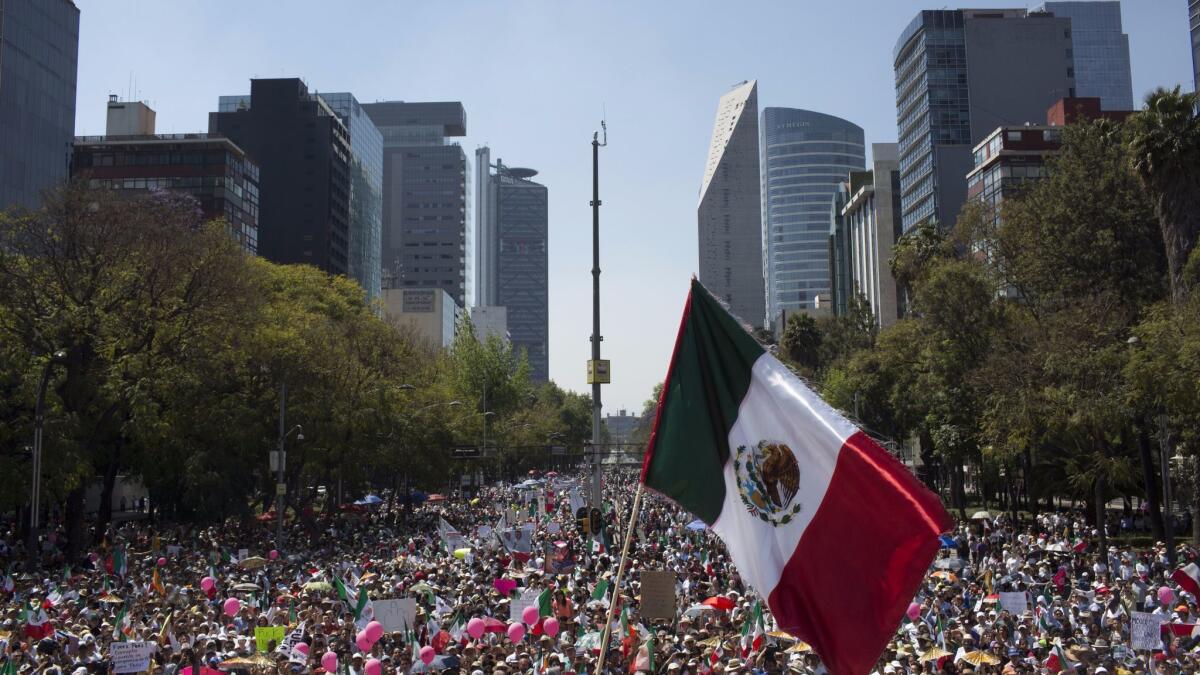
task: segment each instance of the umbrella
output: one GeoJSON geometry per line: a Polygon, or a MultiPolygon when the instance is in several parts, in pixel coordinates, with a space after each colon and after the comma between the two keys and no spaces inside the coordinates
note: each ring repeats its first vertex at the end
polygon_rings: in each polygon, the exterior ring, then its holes
{"type": "Polygon", "coordinates": [[[776,630],[778,631],[772,631],[767,633],[768,636],[781,640],[789,641],[797,641],[797,638],[783,631],[776,630]]]}
{"type": "Polygon", "coordinates": [[[99,598],[99,602],[109,604],[122,604],[124,601],[119,597],[110,593],[108,593],[99,598]]]}
{"type": "Polygon", "coordinates": [[[723,596],[713,596],[703,601],[702,604],[721,610],[728,611],[734,609],[735,605],[734,602],[727,597],[723,596]]]}
{"type": "Polygon", "coordinates": [[[489,617],[483,617],[485,632],[504,633],[507,631],[507,625],[502,621],[489,617]]]}
{"type": "Polygon", "coordinates": [[[229,659],[218,664],[218,668],[222,670],[243,670],[257,667],[256,663],[250,659],[245,657],[238,657],[229,659]]]}
{"type": "Polygon", "coordinates": [[[416,594],[422,594],[427,596],[430,602],[433,602],[434,596],[434,590],[429,584],[422,582],[416,584],[411,587],[410,592],[416,594]]]}
{"type": "Polygon", "coordinates": [[[369,494],[365,496],[365,497],[355,503],[366,505],[377,505],[383,503],[384,500],[378,496],[373,494],[369,494]]]}
{"type": "Polygon", "coordinates": [[[786,650],[785,653],[807,653],[812,651],[812,648],[809,644],[799,640],[796,644],[786,650]]]}
{"type": "Polygon", "coordinates": [[[303,585],[304,590],[318,592],[323,592],[328,593],[334,590],[333,586],[329,582],[323,581],[315,581],[313,582],[309,582],[303,585]]]}
{"type": "Polygon", "coordinates": [[[713,607],[703,604],[699,604],[691,606],[684,611],[683,616],[690,618],[694,618],[705,612],[710,612],[715,611],[713,607]]]}
{"type": "Polygon", "coordinates": [[[554,478],[559,476],[558,472],[554,471],[550,471],[545,474],[547,477],[554,478]]]}
{"type": "Polygon", "coordinates": [[[690,522],[686,525],[686,529],[693,531],[701,531],[706,528],[706,524],[700,519],[697,519],[690,522]]]}
{"type": "Polygon", "coordinates": [[[427,496],[427,501],[432,502],[440,502],[446,500],[445,496],[440,494],[434,493],[427,496]]]}
{"type": "Polygon", "coordinates": [[[268,561],[264,558],[257,556],[253,556],[242,560],[238,563],[240,568],[249,570],[263,567],[267,565],[268,561]]]}
{"type": "Polygon", "coordinates": [[[249,582],[236,584],[232,588],[233,590],[243,592],[252,592],[261,591],[262,589],[259,585],[249,582]]]}
{"type": "Polygon", "coordinates": [[[577,650],[582,651],[589,651],[599,653],[602,636],[600,632],[590,632],[580,636],[577,640],[577,650]]]}
{"type": "Polygon", "coordinates": [[[720,646],[722,641],[720,637],[713,637],[698,642],[699,645],[712,648],[716,648],[720,646]]]}
{"type": "Polygon", "coordinates": [[[951,656],[952,653],[937,646],[932,646],[930,649],[922,653],[918,659],[922,662],[934,661],[947,656],[951,656]]]}
{"type": "Polygon", "coordinates": [[[983,651],[974,651],[965,653],[960,659],[977,666],[984,665],[999,665],[1000,659],[993,655],[983,651]]]}
{"type": "Polygon", "coordinates": [[[939,569],[958,570],[965,566],[965,564],[963,560],[959,558],[944,558],[936,561],[934,566],[939,569]]]}
{"type": "Polygon", "coordinates": [[[942,535],[939,537],[940,547],[943,548],[956,548],[957,545],[953,537],[946,535],[942,535]]]}
{"type": "Polygon", "coordinates": [[[413,666],[410,672],[416,673],[421,672],[432,672],[461,667],[461,661],[457,656],[449,655],[437,655],[434,659],[428,666],[419,660],[413,666]]]}
{"type": "Polygon", "coordinates": [[[953,573],[944,570],[940,570],[929,575],[933,578],[939,578],[944,579],[948,581],[953,582],[957,581],[957,577],[953,573]]]}
{"type": "Polygon", "coordinates": [[[260,522],[273,522],[275,519],[275,512],[264,512],[255,518],[260,522]]]}
{"type": "Polygon", "coordinates": [[[976,511],[973,515],[969,516],[971,520],[990,520],[994,517],[986,510],[976,511]]]}

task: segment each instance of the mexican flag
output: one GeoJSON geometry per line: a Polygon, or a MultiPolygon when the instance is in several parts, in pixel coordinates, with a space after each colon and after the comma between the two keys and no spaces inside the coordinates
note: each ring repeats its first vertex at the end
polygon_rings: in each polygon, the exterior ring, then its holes
{"type": "Polygon", "coordinates": [[[764,625],[760,601],[756,601],[753,611],[747,618],[741,630],[741,650],[743,658],[747,657],[750,653],[759,650],[762,645],[764,633],[764,625]]]}
{"type": "Polygon", "coordinates": [[[553,612],[552,603],[552,595],[549,587],[541,592],[537,598],[537,604],[540,617],[547,617],[552,616],[553,612]]]}
{"type": "Polygon", "coordinates": [[[1190,563],[1177,569],[1172,574],[1172,579],[1184,590],[1190,593],[1194,596],[1200,596],[1200,567],[1195,563],[1190,563]]]}
{"type": "Polygon", "coordinates": [[[1053,646],[1052,651],[1045,664],[1046,668],[1053,672],[1064,672],[1070,670],[1075,662],[1068,657],[1062,647],[1061,642],[1056,641],[1053,646]]]}
{"type": "Polygon", "coordinates": [[[43,606],[35,603],[36,604],[31,610],[28,605],[23,606],[21,617],[24,623],[24,633],[27,638],[39,640],[54,634],[54,628],[47,615],[43,606]]]}
{"type": "Polygon", "coordinates": [[[591,600],[607,600],[607,592],[609,585],[609,581],[606,579],[601,579],[596,585],[591,595],[591,600]]]}
{"type": "Polygon", "coordinates": [[[899,462],[823,400],[773,356],[765,351],[697,281],[693,281],[645,456],[641,480],[649,488],[668,497],[706,523],[725,543],[742,578],[765,599],[780,628],[810,643],[833,674],[867,674],[893,634],[939,546],[938,536],[953,525],[939,500],[899,462]]]}
{"type": "Polygon", "coordinates": [[[133,633],[131,620],[124,606],[122,606],[118,613],[114,622],[114,628],[112,636],[112,641],[124,641],[131,637],[133,633]]]}
{"type": "Polygon", "coordinates": [[[369,599],[365,588],[355,588],[347,584],[339,577],[335,575],[334,584],[339,597],[347,609],[354,617],[356,624],[361,623],[360,629],[364,628],[366,624],[374,618],[373,606],[369,599]]]}

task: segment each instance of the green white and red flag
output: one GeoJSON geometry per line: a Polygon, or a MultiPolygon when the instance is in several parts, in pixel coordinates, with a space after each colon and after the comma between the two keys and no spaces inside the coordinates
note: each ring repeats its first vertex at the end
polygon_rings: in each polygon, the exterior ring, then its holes
{"type": "Polygon", "coordinates": [[[743,580],[765,598],[778,627],[811,644],[833,675],[866,675],[893,635],[940,544],[938,536],[953,524],[937,496],[924,487],[904,466],[821,398],[750,336],[701,284],[693,280],[645,455],[641,479],[645,486],[671,499],[703,521],[724,541],[743,580]]]}

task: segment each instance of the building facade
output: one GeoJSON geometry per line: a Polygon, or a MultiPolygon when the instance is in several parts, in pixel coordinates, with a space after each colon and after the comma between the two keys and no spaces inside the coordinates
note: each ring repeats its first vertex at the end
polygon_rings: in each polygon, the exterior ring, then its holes
{"type": "Polygon", "coordinates": [[[818,308],[827,310],[838,316],[847,315],[849,299],[854,290],[851,268],[852,247],[850,237],[842,212],[849,198],[850,185],[844,181],[837,184],[827,210],[827,241],[826,252],[830,277],[829,291],[824,297],[818,296],[816,304],[818,308]]]}
{"type": "Polygon", "coordinates": [[[890,268],[893,247],[900,234],[900,182],[897,144],[891,143],[872,144],[871,170],[863,172],[852,172],[849,177],[845,202],[840,211],[849,241],[849,264],[852,292],[861,294],[870,307],[879,327],[888,327],[903,315],[902,295],[890,268]]]}
{"type": "Polygon", "coordinates": [[[1071,0],[1045,2],[1044,10],[1057,16],[1071,19],[1072,54],[1074,66],[1076,96],[1099,98],[1103,107],[1110,110],[1133,110],[1133,96],[1129,43],[1128,36],[1123,32],[1120,1],[1116,0],[1071,0]]]}
{"type": "Polygon", "coordinates": [[[108,103],[106,136],[77,137],[74,142],[71,164],[71,176],[88,180],[92,187],[134,192],[165,190],[185,192],[195,197],[206,219],[224,218],[231,234],[246,252],[257,253],[259,205],[259,167],[242,149],[228,138],[203,133],[155,135],[154,111],[141,102],[120,102],[113,95],[108,103]]]}
{"type": "Polygon", "coordinates": [[[351,152],[349,135],[338,114],[318,96],[310,94],[304,82],[297,78],[252,79],[249,105],[240,105],[234,110],[209,113],[209,131],[230,138],[257,162],[260,168],[260,200],[258,254],[277,263],[314,265],[330,274],[349,274],[350,165],[351,152]]]}
{"type": "Polygon", "coordinates": [[[386,288],[442,288],[463,308],[473,305],[473,235],[467,224],[470,220],[469,162],[460,145],[450,139],[466,135],[466,115],[462,104],[457,102],[394,102],[366,103],[363,107],[381,133],[383,140],[383,214],[381,283],[386,288]]]}
{"type": "Polygon", "coordinates": [[[532,381],[545,382],[548,378],[548,189],[532,180],[537,171],[506,166],[498,159],[495,165],[490,164],[490,150],[483,146],[476,153],[478,165],[477,256],[478,265],[476,279],[479,291],[476,296],[483,305],[505,307],[507,332],[513,347],[527,354],[532,381]]]}
{"type": "Polygon", "coordinates": [[[819,311],[816,298],[830,295],[834,280],[829,261],[827,240],[830,226],[830,201],[847,172],[864,169],[864,133],[861,127],[837,117],[807,110],[771,107],[763,110],[761,123],[763,240],[767,301],[770,316],[774,318],[782,311],[819,311]]]}
{"type": "Polygon", "coordinates": [[[966,198],[965,174],[972,168],[972,148],[996,127],[1041,120],[1052,102],[1076,93],[1070,19],[1043,12],[1028,12],[1023,9],[989,10],[922,10],[900,35],[893,52],[901,180],[902,228],[905,232],[927,219],[947,228],[953,224],[966,198]]]}
{"type": "Polygon", "coordinates": [[[713,295],[727,304],[732,312],[743,321],[756,327],[762,326],[766,318],[761,229],[759,143],[756,81],[746,81],[720,98],[701,187],[698,209],[699,279],[713,295]]]}
{"type": "Polygon", "coordinates": [[[1194,80],[1194,91],[1200,91],[1200,0],[1189,0],[1189,20],[1193,62],[1194,80]]]}
{"type": "Polygon", "coordinates": [[[55,186],[67,177],[75,125],[77,68],[80,12],[71,0],[0,0],[0,210],[15,206],[34,208],[40,205],[42,192],[55,186]]]}
{"type": "Polygon", "coordinates": [[[394,325],[410,330],[436,348],[441,349],[449,348],[454,340],[457,322],[461,315],[461,311],[454,299],[442,289],[401,288],[397,289],[385,288],[382,293],[382,302],[385,319],[394,325]]]}
{"type": "Polygon", "coordinates": [[[475,305],[470,310],[470,318],[477,337],[480,342],[485,342],[489,336],[494,335],[506,342],[511,343],[511,339],[507,327],[507,308],[500,306],[493,306],[475,305]]]}
{"type": "Polygon", "coordinates": [[[604,424],[608,431],[612,443],[620,443],[622,444],[631,442],[633,434],[642,420],[638,415],[630,415],[625,409],[621,409],[616,415],[610,413],[605,415],[604,424]]]}

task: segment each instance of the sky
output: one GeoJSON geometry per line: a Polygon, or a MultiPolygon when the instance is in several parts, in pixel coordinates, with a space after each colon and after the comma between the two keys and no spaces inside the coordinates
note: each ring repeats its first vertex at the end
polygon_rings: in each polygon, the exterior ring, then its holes
{"type": "MultiPolygon", "coordinates": [[[[219,95],[248,92],[251,77],[302,77],[313,91],[353,92],[360,102],[461,100],[467,111],[467,136],[460,140],[469,157],[483,143],[508,165],[536,168],[550,195],[550,377],[564,388],[585,392],[591,328],[591,137],[606,116],[610,141],[600,157],[603,358],[612,360],[612,382],[602,392],[605,413],[637,412],[665,373],[691,275],[698,270],[696,206],[718,98],[737,82],[758,79],[760,105],[805,108],[843,117],[864,127],[868,144],[896,140],[892,53],[896,37],[919,10],[948,7],[1034,7],[1041,5],[995,0],[947,5],[917,0],[655,0],[542,0],[379,0],[247,2],[243,0],[75,0],[81,11],[76,133],[102,135],[108,94],[148,101],[157,112],[158,133],[204,132],[219,95]]],[[[1192,85],[1186,0],[1122,0],[1124,28],[1130,39],[1135,100],[1157,86],[1192,85]]]]}

